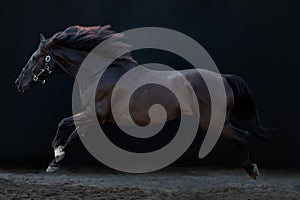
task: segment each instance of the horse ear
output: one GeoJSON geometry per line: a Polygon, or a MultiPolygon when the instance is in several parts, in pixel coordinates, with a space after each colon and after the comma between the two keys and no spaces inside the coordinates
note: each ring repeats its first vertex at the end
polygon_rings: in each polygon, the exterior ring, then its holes
{"type": "Polygon", "coordinates": [[[46,40],[43,34],[40,33],[40,41],[42,42],[46,40]]]}

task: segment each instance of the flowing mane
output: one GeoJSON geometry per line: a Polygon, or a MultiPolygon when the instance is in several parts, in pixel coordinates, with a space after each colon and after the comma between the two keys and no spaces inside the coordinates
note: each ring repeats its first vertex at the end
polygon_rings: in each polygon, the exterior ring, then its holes
{"type": "Polygon", "coordinates": [[[83,51],[88,53],[94,49],[98,44],[105,40],[109,38],[114,37],[114,42],[109,43],[109,46],[106,47],[109,53],[112,54],[111,50],[116,49],[125,49],[130,53],[123,54],[120,58],[132,61],[132,62],[136,62],[132,57],[132,56],[128,49],[129,45],[123,42],[117,40],[123,38],[124,35],[113,31],[110,25],[100,26],[94,26],[86,27],[77,25],[69,27],[63,31],[55,33],[54,35],[45,42],[45,44],[41,43],[41,46],[49,47],[48,45],[56,46],[60,46],[64,47],[78,50],[83,51]]]}
{"type": "Polygon", "coordinates": [[[95,26],[87,27],[76,25],[77,26],[73,26],[69,27],[63,31],[57,33],[53,35],[49,40],[54,41],[55,45],[57,45],[84,51],[90,51],[98,44],[106,39],[116,35],[117,33],[112,30],[110,25],[102,26],[95,26]]]}

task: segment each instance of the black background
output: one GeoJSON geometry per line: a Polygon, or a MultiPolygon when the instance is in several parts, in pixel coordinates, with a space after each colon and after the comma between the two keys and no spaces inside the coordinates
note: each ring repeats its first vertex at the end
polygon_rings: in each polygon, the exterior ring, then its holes
{"type": "MultiPolygon", "coordinates": [[[[268,142],[252,140],[252,156],[254,161],[265,167],[300,167],[299,100],[298,88],[299,56],[299,6],[289,1],[265,1],[257,0],[245,1],[233,0],[229,1],[221,0],[192,1],[188,0],[158,1],[99,1],[95,0],[75,1],[43,0],[29,0],[25,1],[10,1],[2,2],[0,13],[1,17],[1,30],[0,34],[1,44],[1,99],[0,164],[37,164],[46,165],[52,156],[51,144],[57,125],[63,117],[71,116],[71,98],[73,81],[63,75],[54,76],[45,87],[39,85],[33,88],[29,93],[23,94],[18,93],[13,81],[38,45],[40,31],[48,38],[56,32],[62,30],[71,25],[99,25],[111,24],[116,31],[122,31],[133,28],[148,26],[166,27],[185,33],[197,41],[207,50],[214,60],[222,73],[233,73],[244,77],[254,92],[262,120],[267,126],[277,128],[277,134],[268,142]]],[[[236,165],[238,157],[237,148],[230,142],[220,140],[213,151],[204,159],[200,160],[196,159],[200,144],[193,145],[188,154],[176,163],[187,165],[220,165],[236,165]]],[[[81,145],[77,145],[67,156],[67,163],[84,164],[97,162],[85,150],[81,145]]],[[[140,62],[161,62],[178,67],[181,63],[171,56],[160,56],[150,51],[136,54],[140,62]]]]}

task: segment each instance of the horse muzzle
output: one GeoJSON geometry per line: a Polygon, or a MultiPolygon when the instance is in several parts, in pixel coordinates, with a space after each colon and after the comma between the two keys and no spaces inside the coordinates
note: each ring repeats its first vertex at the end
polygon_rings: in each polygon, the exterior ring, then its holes
{"type": "Polygon", "coordinates": [[[29,90],[29,88],[30,88],[28,84],[21,84],[19,80],[17,79],[15,82],[15,83],[17,87],[19,92],[23,93],[29,90]]]}

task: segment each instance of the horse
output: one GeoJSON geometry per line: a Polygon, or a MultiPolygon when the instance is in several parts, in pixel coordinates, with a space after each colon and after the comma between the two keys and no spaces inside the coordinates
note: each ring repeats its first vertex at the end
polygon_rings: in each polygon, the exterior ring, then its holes
{"type": "MultiPolygon", "coordinates": [[[[51,37],[47,39],[41,34],[38,48],[32,55],[25,66],[22,70],[15,82],[19,92],[23,93],[28,91],[35,85],[39,83],[45,84],[45,79],[58,73],[65,74],[74,80],[82,63],[91,50],[106,39],[114,36],[118,33],[113,31],[110,25],[104,26],[93,26],[89,27],[79,26],[72,26],[62,31],[56,33],[51,37]]],[[[270,135],[270,131],[262,125],[259,119],[257,108],[251,91],[244,79],[236,75],[227,75],[221,74],[225,89],[227,102],[226,109],[226,117],[223,129],[221,133],[221,137],[233,141],[238,147],[240,154],[240,166],[246,171],[248,175],[254,179],[259,175],[257,165],[251,162],[249,148],[249,137],[253,136],[263,139],[269,139],[270,135]]],[[[114,119],[111,109],[111,98],[113,89],[117,82],[123,74],[136,67],[138,63],[133,57],[131,53],[126,53],[114,61],[106,70],[96,89],[95,108],[99,124],[114,123],[114,119]]],[[[147,114],[147,110],[149,106],[156,102],[162,102],[167,112],[167,121],[181,117],[182,114],[177,101],[170,95],[163,95],[160,88],[150,86],[141,90],[140,98],[135,99],[134,106],[133,119],[140,125],[144,125],[149,123],[149,118],[147,114]]],[[[46,171],[53,172],[59,168],[59,164],[64,157],[67,150],[79,137],[76,127],[65,142],[62,140],[67,128],[74,126],[75,122],[79,122],[79,127],[87,126],[89,121],[89,115],[85,112],[83,107],[83,112],[74,115],[63,119],[59,124],[52,145],[54,152],[54,158],[50,163],[46,171]]],[[[203,132],[207,131],[209,125],[211,113],[209,95],[204,81],[194,68],[187,70],[179,70],[190,83],[196,93],[201,113],[199,127],[203,132]]],[[[126,44],[119,43],[120,48],[126,48],[126,44]]]]}

